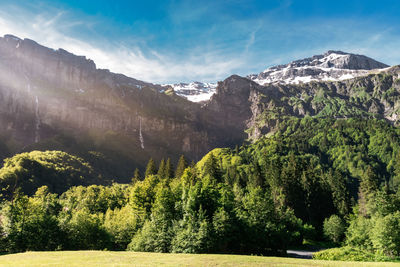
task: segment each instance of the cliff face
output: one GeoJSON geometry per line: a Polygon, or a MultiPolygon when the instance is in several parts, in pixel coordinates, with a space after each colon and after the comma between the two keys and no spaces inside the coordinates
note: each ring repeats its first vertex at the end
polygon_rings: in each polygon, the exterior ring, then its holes
{"type": "Polygon", "coordinates": [[[74,146],[86,150],[103,151],[105,156],[111,151],[115,154],[121,153],[120,157],[131,159],[130,169],[143,166],[150,156],[158,160],[164,157],[171,157],[175,160],[181,153],[192,159],[198,159],[212,147],[207,131],[200,119],[200,105],[188,101],[173,94],[160,93],[161,86],[140,81],[104,70],[97,69],[93,61],[69,53],[61,49],[56,51],[42,46],[28,39],[22,40],[10,35],[0,39],[0,130],[10,154],[36,148],[48,148],[53,149],[59,146],[65,149],[77,150],[64,142],[60,142],[60,136],[74,140],[74,146]]]}

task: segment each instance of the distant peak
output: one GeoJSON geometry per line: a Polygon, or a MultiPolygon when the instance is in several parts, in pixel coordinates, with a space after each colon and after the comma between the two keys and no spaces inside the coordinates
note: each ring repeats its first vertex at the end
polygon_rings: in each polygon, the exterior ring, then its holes
{"type": "Polygon", "coordinates": [[[323,54],[315,55],[311,57],[293,61],[287,64],[270,67],[258,74],[254,74],[247,76],[252,80],[262,85],[269,83],[281,83],[285,84],[298,83],[306,83],[312,81],[335,81],[348,79],[368,74],[369,71],[376,69],[382,69],[389,66],[366,56],[354,54],[337,50],[329,50],[323,54]]]}
{"type": "Polygon", "coordinates": [[[331,54],[347,55],[351,55],[351,53],[344,52],[339,50],[328,50],[325,54],[324,52],[324,56],[327,56],[331,54]]]}
{"type": "Polygon", "coordinates": [[[7,40],[10,40],[11,39],[15,41],[20,41],[22,40],[18,37],[10,34],[5,34],[3,38],[7,40]]]}

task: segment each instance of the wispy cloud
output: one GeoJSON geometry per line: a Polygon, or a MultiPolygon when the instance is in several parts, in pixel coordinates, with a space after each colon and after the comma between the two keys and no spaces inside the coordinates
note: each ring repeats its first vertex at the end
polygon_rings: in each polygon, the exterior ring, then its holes
{"type": "Polygon", "coordinates": [[[19,10],[19,14],[11,16],[3,12],[0,12],[0,35],[13,34],[21,38],[27,38],[32,39],[43,45],[56,49],[61,48],[78,55],[84,55],[89,58],[94,60],[96,64],[99,68],[107,68],[114,72],[122,73],[135,78],[147,81],[160,83],[169,82],[187,81],[196,79],[207,81],[215,81],[233,72],[244,65],[244,58],[227,58],[221,50],[215,47],[205,50],[200,47],[194,47],[183,56],[178,57],[173,53],[167,54],[163,54],[149,47],[129,46],[116,42],[110,42],[110,40],[101,40],[110,43],[102,46],[97,46],[95,41],[79,39],[71,34],[73,28],[85,27],[86,21],[73,20],[67,16],[66,12],[57,12],[53,15],[45,14],[30,14],[24,10],[19,10]]]}
{"type": "MultiPolygon", "coordinates": [[[[329,19],[314,17],[286,21],[280,17],[291,5],[292,1],[282,1],[267,12],[255,17],[235,18],[223,12],[224,7],[211,1],[206,5],[201,4],[201,8],[195,8],[185,0],[179,7],[171,6],[168,12],[171,27],[177,31],[174,36],[168,38],[165,47],[153,45],[156,33],[149,31],[149,36],[131,36],[133,31],[113,39],[109,36],[103,36],[97,29],[106,23],[95,17],[74,16],[69,10],[45,9],[31,11],[15,5],[0,9],[0,34],[13,34],[23,38],[29,38],[54,49],[62,48],[78,55],[83,55],[94,60],[99,68],[106,68],[139,79],[156,83],[163,83],[198,80],[203,81],[214,81],[223,79],[234,73],[244,75],[254,72],[258,72],[268,66],[278,64],[324,52],[330,49],[335,49],[367,55],[388,64],[400,64],[400,37],[398,29],[378,24],[374,21],[341,18],[329,19]],[[197,23],[201,24],[209,18],[215,18],[215,22],[211,22],[199,29],[197,23]]],[[[239,1],[245,9],[247,1],[239,1]]],[[[168,29],[160,34],[169,35],[168,29]]]]}

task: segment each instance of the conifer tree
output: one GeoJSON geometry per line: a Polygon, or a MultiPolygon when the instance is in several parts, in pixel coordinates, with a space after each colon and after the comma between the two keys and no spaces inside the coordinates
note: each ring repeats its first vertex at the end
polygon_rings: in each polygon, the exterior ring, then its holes
{"type": "Polygon", "coordinates": [[[196,164],[194,160],[192,160],[190,166],[190,167],[194,168],[196,164]]]}
{"type": "Polygon", "coordinates": [[[211,179],[212,178],[214,179],[218,182],[220,182],[221,178],[221,175],[220,170],[218,165],[217,160],[211,152],[210,154],[204,165],[203,170],[203,174],[205,175],[209,175],[211,179]]]}
{"type": "Polygon", "coordinates": [[[156,174],[157,170],[154,160],[151,157],[148,163],[146,168],[145,177],[149,177],[147,176],[152,175],[156,174]]]}
{"type": "Polygon", "coordinates": [[[165,161],[166,160],[162,159],[159,166],[158,173],[157,173],[160,178],[164,178],[165,176],[166,167],[165,165],[165,161]]]}
{"type": "Polygon", "coordinates": [[[187,162],[184,156],[185,155],[181,155],[179,159],[175,173],[175,177],[177,178],[181,178],[182,174],[183,176],[184,171],[187,167],[187,162]]]}
{"type": "Polygon", "coordinates": [[[173,168],[170,158],[168,158],[165,164],[165,178],[169,178],[167,179],[173,178],[173,168]]]}
{"type": "Polygon", "coordinates": [[[359,211],[362,216],[367,216],[368,211],[367,210],[367,203],[370,195],[378,190],[378,178],[373,170],[371,166],[368,166],[366,171],[365,171],[364,175],[361,179],[359,189],[358,197],[359,211]]]}
{"type": "Polygon", "coordinates": [[[140,173],[138,168],[136,168],[134,172],[134,174],[132,180],[132,184],[133,184],[141,180],[140,173]]]}

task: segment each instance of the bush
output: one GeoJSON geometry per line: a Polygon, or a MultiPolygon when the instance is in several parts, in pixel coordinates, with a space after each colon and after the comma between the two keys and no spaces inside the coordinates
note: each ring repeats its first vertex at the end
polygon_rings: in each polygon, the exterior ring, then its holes
{"type": "Polygon", "coordinates": [[[374,226],[370,234],[372,243],[374,248],[379,252],[383,253],[385,255],[395,257],[400,255],[400,212],[398,211],[388,215],[384,217],[377,218],[374,226]]]}
{"type": "Polygon", "coordinates": [[[329,219],[325,219],[323,224],[323,228],[324,234],[327,238],[336,243],[340,242],[344,234],[345,228],[343,221],[340,217],[336,215],[332,215],[329,219]]]}
{"type": "Polygon", "coordinates": [[[391,261],[394,259],[377,254],[374,254],[366,250],[359,249],[347,246],[346,247],[336,248],[329,249],[318,252],[313,255],[313,259],[320,260],[328,260],[349,261],[391,261]]]}

